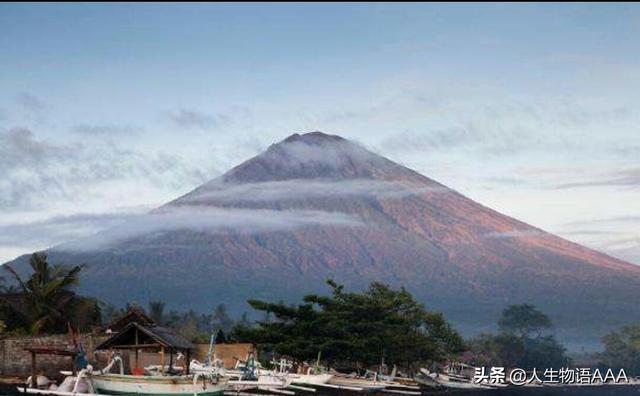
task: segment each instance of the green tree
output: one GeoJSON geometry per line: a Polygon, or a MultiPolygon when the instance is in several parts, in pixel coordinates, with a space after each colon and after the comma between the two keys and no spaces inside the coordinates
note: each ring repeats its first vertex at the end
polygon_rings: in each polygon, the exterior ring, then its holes
{"type": "Polygon", "coordinates": [[[528,304],[512,305],[504,310],[498,324],[501,331],[507,333],[512,333],[521,338],[529,338],[533,336],[538,337],[542,336],[543,331],[551,328],[551,321],[547,316],[532,305],[528,304]]]}
{"type": "Polygon", "coordinates": [[[222,344],[227,342],[227,338],[224,332],[220,329],[215,333],[215,337],[214,340],[215,344],[222,344]]]}
{"type": "Polygon", "coordinates": [[[33,271],[29,278],[24,279],[8,265],[3,266],[15,279],[18,284],[19,296],[17,303],[8,303],[3,306],[3,317],[11,319],[7,326],[12,330],[23,331],[29,334],[38,334],[44,332],[65,332],[69,323],[79,329],[86,330],[91,324],[100,324],[100,304],[94,299],[77,296],[73,290],[79,281],[79,274],[84,265],[69,268],[61,265],[48,265],[46,253],[34,253],[30,258],[29,263],[33,271]]]}
{"type": "Polygon", "coordinates": [[[470,340],[467,344],[472,356],[469,363],[476,366],[485,366],[514,367],[518,366],[525,353],[525,346],[523,341],[518,337],[509,333],[501,333],[497,335],[483,334],[470,340]]]}
{"type": "Polygon", "coordinates": [[[535,338],[529,338],[524,340],[524,355],[519,362],[519,366],[525,368],[532,368],[536,367],[541,368],[563,367],[567,365],[569,361],[565,354],[565,349],[552,335],[535,338]]]}
{"type": "Polygon", "coordinates": [[[233,328],[234,322],[232,318],[228,315],[226,307],[224,304],[220,304],[215,307],[212,317],[212,329],[216,334],[219,330],[227,333],[233,328]]]}
{"type": "Polygon", "coordinates": [[[307,295],[304,302],[296,306],[253,300],[248,301],[254,309],[273,314],[273,319],[258,322],[256,327],[241,325],[235,327],[233,337],[238,340],[257,342],[265,350],[291,356],[300,360],[313,360],[320,352],[328,362],[353,367],[365,367],[379,362],[383,356],[387,362],[407,367],[429,360],[438,360],[462,349],[462,340],[439,313],[430,312],[414,300],[410,293],[403,289],[395,291],[385,284],[373,283],[362,293],[345,292],[343,286],[327,281],[333,290],[330,296],[307,295]]]}
{"type": "Polygon", "coordinates": [[[164,315],[165,303],[161,301],[149,301],[148,306],[149,304],[149,315],[152,320],[159,325],[161,325],[164,323],[165,319],[164,315]]]}
{"type": "Polygon", "coordinates": [[[102,315],[101,319],[102,323],[109,324],[126,314],[126,311],[122,308],[118,308],[113,305],[109,303],[103,303],[102,310],[102,315]]]}
{"type": "Polygon", "coordinates": [[[513,305],[506,308],[498,322],[500,333],[496,335],[485,334],[473,339],[468,343],[471,354],[470,362],[475,365],[486,366],[518,367],[526,369],[539,368],[558,368],[567,365],[568,361],[564,347],[556,341],[552,335],[543,335],[543,332],[552,329],[552,322],[547,316],[532,305],[526,304],[522,305],[513,305]]]}
{"type": "Polygon", "coordinates": [[[600,357],[601,362],[605,367],[619,369],[624,368],[627,374],[636,376],[640,374],[640,325],[624,326],[620,331],[613,331],[606,335],[602,340],[605,348],[600,357]]]}

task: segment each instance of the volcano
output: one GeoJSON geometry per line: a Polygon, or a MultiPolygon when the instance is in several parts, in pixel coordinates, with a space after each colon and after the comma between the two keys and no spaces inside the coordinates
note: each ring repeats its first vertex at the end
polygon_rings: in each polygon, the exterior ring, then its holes
{"type": "MultiPolygon", "coordinates": [[[[210,311],[216,304],[223,303],[233,312],[251,311],[245,301],[250,298],[296,302],[305,294],[327,292],[325,281],[330,278],[350,288],[361,289],[373,280],[406,288],[430,309],[442,311],[454,326],[467,335],[492,330],[502,309],[509,304],[532,303],[552,317],[560,340],[583,345],[594,345],[607,330],[640,320],[640,268],[561,238],[494,211],[429,178],[374,153],[353,142],[334,135],[316,132],[292,135],[209,182],[142,217],[88,238],[49,249],[51,261],[69,264],[88,263],[81,280],[81,292],[121,306],[132,300],[144,305],[148,300],[164,300],[170,308],[210,311]]],[[[26,272],[27,255],[11,263],[26,272]]]]}

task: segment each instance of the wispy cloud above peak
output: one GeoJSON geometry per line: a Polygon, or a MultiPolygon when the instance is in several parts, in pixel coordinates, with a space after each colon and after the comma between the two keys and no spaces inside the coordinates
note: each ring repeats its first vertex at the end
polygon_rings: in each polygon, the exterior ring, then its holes
{"type": "Polygon", "coordinates": [[[142,128],[126,125],[104,124],[98,124],[94,125],[90,124],[79,124],[72,127],[73,132],[80,134],[91,136],[122,136],[120,135],[129,136],[140,133],[143,129],[142,128]]]}
{"type": "Polygon", "coordinates": [[[214,115],[191,109],[179,109],[181,110],[169,112],[167,115],[172,124],[177,127],[187,129],[193,129],[210,130],[225,124],[229,122],[229,117],[222,115],[214,115]]]}

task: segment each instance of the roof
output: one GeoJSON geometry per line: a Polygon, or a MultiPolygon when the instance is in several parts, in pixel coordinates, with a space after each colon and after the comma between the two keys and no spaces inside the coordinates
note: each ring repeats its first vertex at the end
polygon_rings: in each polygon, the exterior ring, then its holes
{"type": "Polygon", "coordinates": [[[129,323],[135,322],[140,324],[146,326],[154,325],[156,323],[147,315],[146,315],[142,309],[135,307],[129,309],[126,313],[113,321],[106,327],[114,332],[118,332],[125,328],[129,323]]]}
{"type": "Polygon", "coordinates": [[[196,348],[193,344],[177,333],[169,328],[153,325],[143,325],[133,321],[120,331],[96,347],[95,350],[116,349],[129,349],[146,347],[149,348],[157,348],[162,347],[181,350],[190,350],[196,348]]]}

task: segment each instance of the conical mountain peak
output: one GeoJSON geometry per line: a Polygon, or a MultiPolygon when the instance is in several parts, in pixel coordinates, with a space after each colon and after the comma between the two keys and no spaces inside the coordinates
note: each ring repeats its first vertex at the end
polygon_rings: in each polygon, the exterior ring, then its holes
{"type": "Polygon", "coordinates": [[[281,141],[272,145],[264,152],[248,160],[234,168],[222,176],[222,181],[229,183],[247,183],[296,179],[330,179],[334,180],[349,179],[363,179],[408,180],[416,182],[429,182],[430,180],[369,150],[357,143],[339,136],[316,131],[303,134],[293,134],[281,141]]]}

